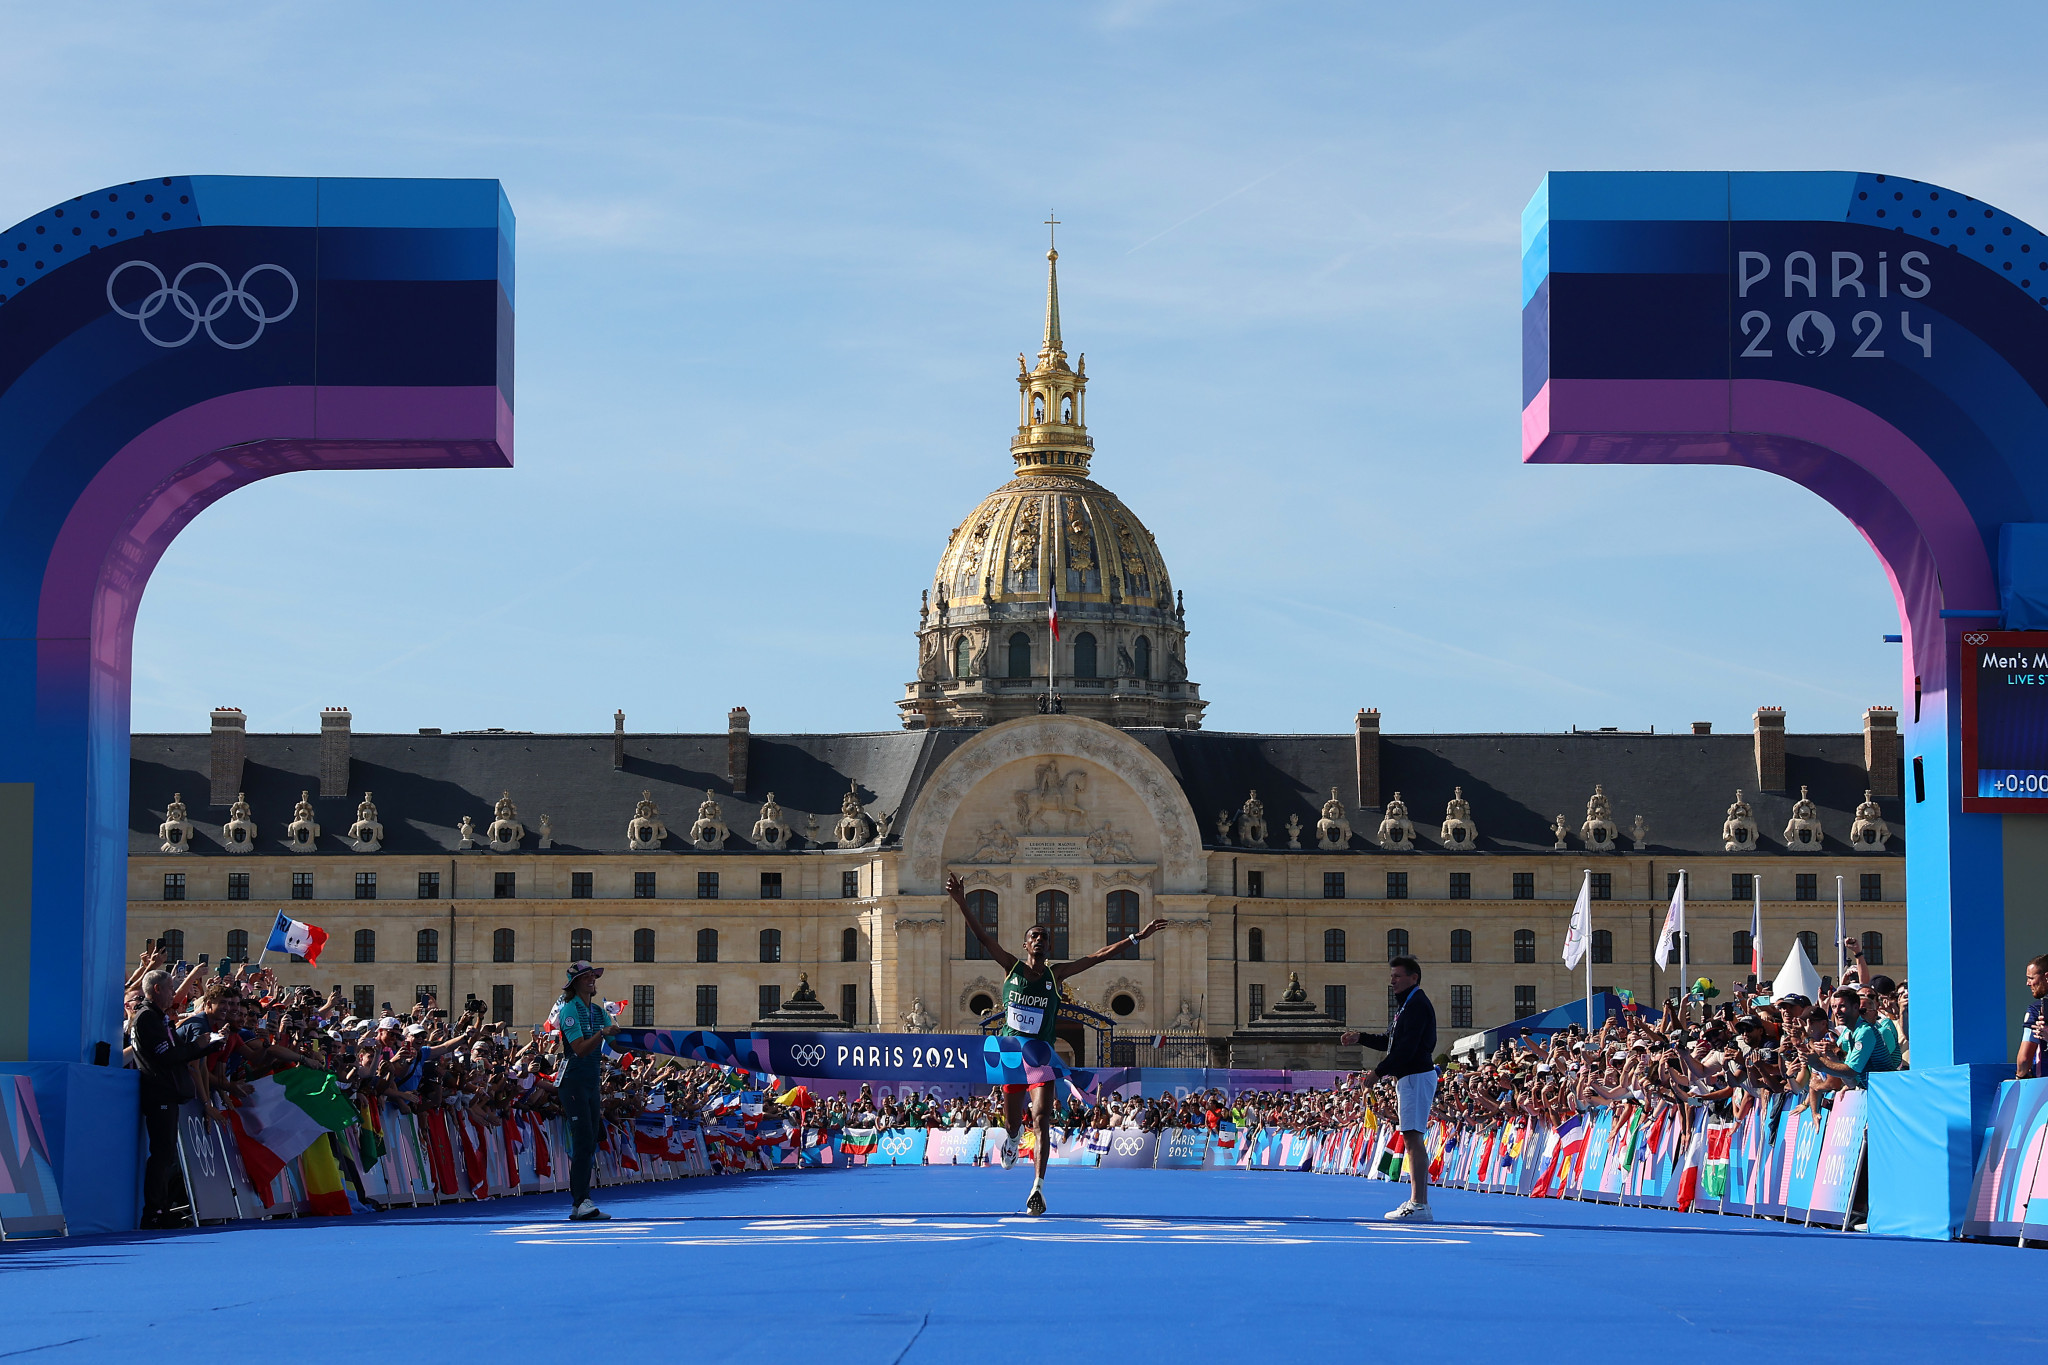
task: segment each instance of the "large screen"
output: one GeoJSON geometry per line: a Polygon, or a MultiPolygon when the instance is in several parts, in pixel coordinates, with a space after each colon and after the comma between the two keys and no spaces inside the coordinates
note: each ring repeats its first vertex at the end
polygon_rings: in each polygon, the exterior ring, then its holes
{"type": "Polygon", "coordinates": [[[1960,665],[1962,704],[1962,792],[1964,809],[1980,811],[2019,810],[2048,811],[2048,632],[1968,632],[1962,638],[1960,665]]]}

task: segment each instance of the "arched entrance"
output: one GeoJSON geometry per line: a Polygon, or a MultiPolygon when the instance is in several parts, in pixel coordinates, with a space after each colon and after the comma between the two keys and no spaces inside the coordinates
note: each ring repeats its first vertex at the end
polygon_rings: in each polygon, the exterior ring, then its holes
{"type": "MultiPolygon", "coordinates": [[[[0,986],[11,1003],[0,1019],[0,1070],[29,1072],[56,1123],[119,1133],[133,1129],[134,1090],[76,1070],[121,1047],[131,639],[134,615],[151,572],[171,539],[212,502],[253,481],[294,470],[507,466],[512,452],[513,219],[498,182],[170,177],[109,187],[50,209],[9,231],[68,242],[91,221],[92,250],[24,262],[0,287],[0,545],[0,702],[11,723],[0,727],[0,986]]],[[[133,1226],[130,1192],[67,1167],[61,1193],[74,1231],[133,1226]]]]}

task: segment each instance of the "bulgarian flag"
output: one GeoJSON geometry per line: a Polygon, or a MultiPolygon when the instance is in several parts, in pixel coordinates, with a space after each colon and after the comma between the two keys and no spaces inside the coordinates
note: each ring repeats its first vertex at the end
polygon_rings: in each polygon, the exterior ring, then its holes
{"type": "Polygon", "coordinates": [[[328,937],[326,930],[293,919],[280,911],[264,951],[272,951],[300,956],[310,965],[317,965],[318,957],[328,937]]]}
{"type": "Polygon", "coordinates": [[[840,1150],[843,1155],[864,1157],[873,1154],[877,1144],[877,1130],[849,1128],[843,1131],[840,1144],[840,1150]]]}
{"type": "Polygon", "coordinates": [[[267,1208],[271,1204],[270,1189],[278,1174],[328,1132],[340,1131],[361,1121],[351,1102],[338,1093],[333,1074],[308,1068],[294,1067],[254,1081],[252,1094],[227,1113],[245,1169],[267,1208]]]}

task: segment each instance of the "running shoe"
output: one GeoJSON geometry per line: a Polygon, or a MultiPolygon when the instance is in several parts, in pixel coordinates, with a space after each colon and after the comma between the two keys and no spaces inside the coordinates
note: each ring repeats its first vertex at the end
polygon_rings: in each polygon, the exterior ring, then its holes
{"type": "Polygon", "coordinates": [[[1013,1168],[1017,1157],[1017,1143],[1015,1138],[1006,1135],[999,1148],[999,1159],[1003,1169],[1008,1170],[1013,1168]]]}
{"type": "Polygon", "coordinates": [[[1429,1204],[1408,1200],[1385,1215],[1385,1221],[1392,1221],[1426,1223],[1433,1222],[1433,1214],[1429,1204]]]}
{"type": "Polygon", "coordinates": [[[604,1212],[589,1199],[585,1199],[576,1206],[570,1217],[569,1221],[610,1221],[612,1216],[604,1212]]]}
{"type": "Polygon", "coordinates": [[[1027,1200],[1026,1211],[1029,1216],[1036,1217],[1041,1216],[1045,1213],[1046,1205],[1041,1191],[1034,1189],[1027,1200]]]}

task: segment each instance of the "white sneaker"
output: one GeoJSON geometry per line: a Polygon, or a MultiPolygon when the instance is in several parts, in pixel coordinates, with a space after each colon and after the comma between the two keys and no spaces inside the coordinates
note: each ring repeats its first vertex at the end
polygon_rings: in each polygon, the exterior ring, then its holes
{"type": "Polygon", "coordinates": [[[1384,1216],[1385,1221],[1393,1221],[1426,1223],[1433,1222],[1433,1213],[1428,1203],[1419,1203],[1411,1199],[1404,1202],[1384,1216]]]}
{"type": "Polygon", "coordinates": [[[577,1205],[570,1216],[570,1221],[609,1221],[611,1216],[605,1213],[587,1197],[577,1205]]]}
{"type": "Polygon", "coordinates": [[[1017,1143],[1015,1138],[1006,1135],[999,1149],[999,1158],[1002,1168],[1008,1170],[1013,1168],[1017,1157],[1017,1143]]]}

